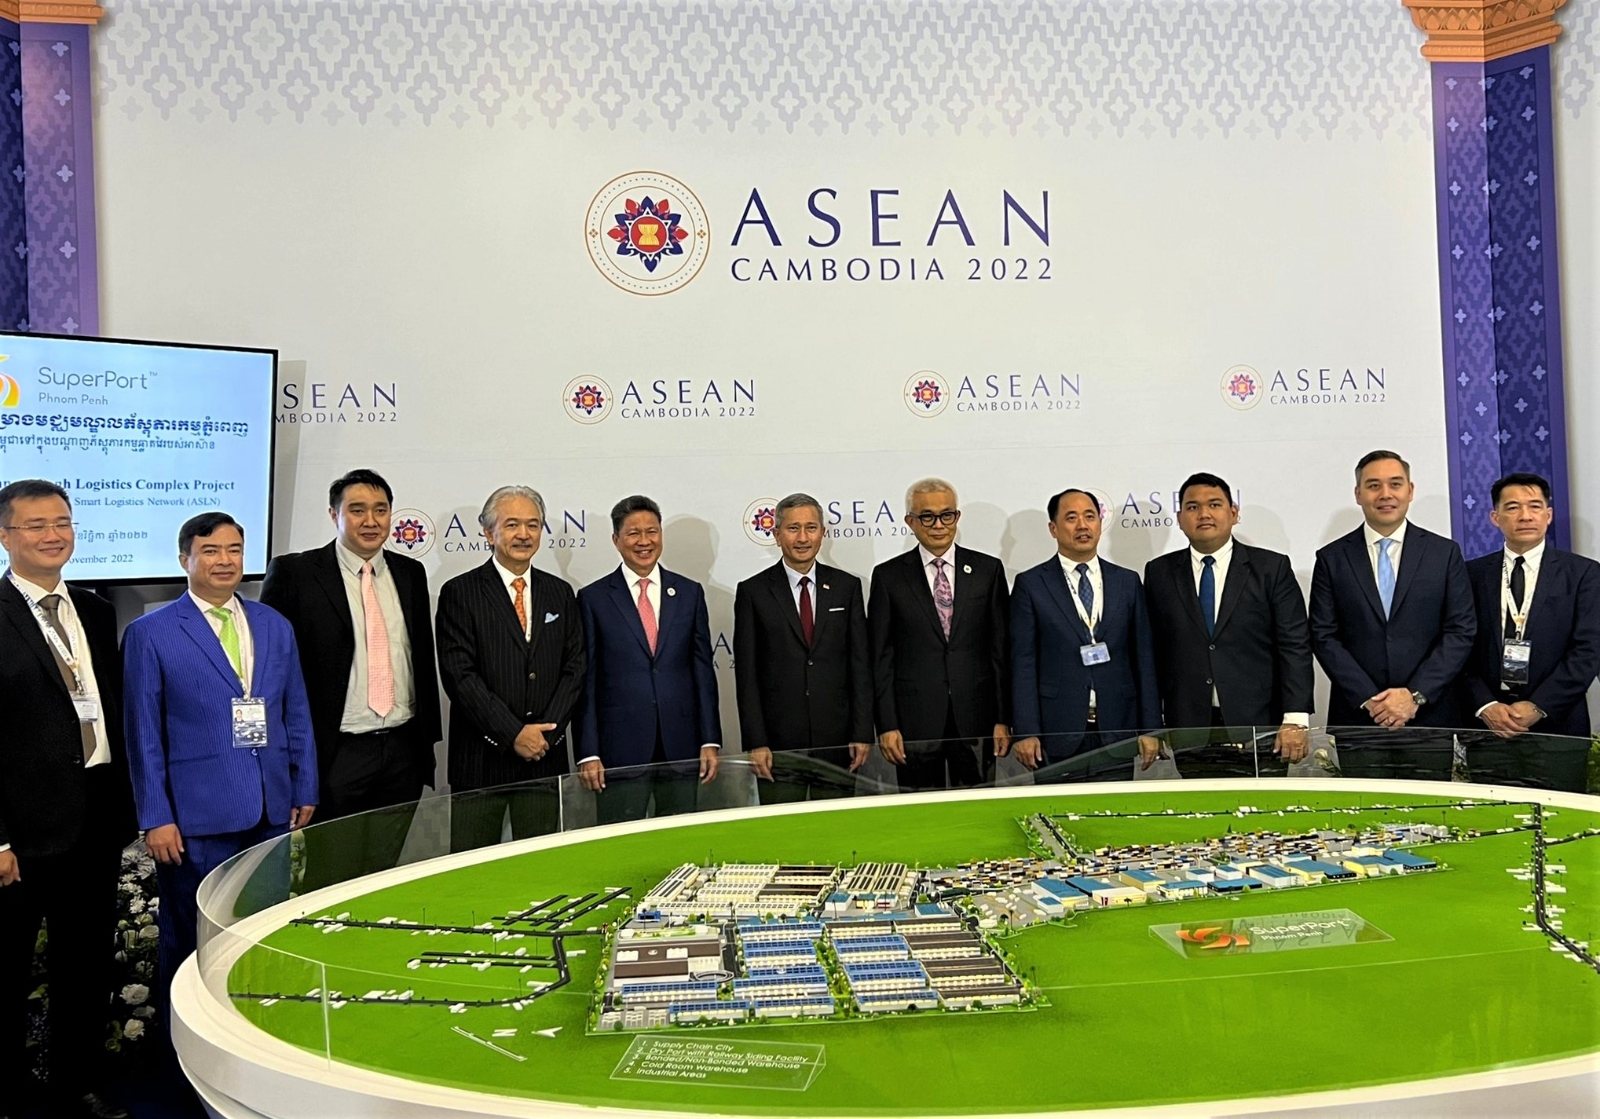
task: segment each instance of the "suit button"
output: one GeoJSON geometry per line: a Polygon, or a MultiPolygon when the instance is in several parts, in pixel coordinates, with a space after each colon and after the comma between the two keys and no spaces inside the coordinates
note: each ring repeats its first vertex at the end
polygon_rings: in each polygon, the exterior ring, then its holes
{"type": "Polygon", "coordinates": [[[536,673],[529,672],[528,679],[531,681],[536,680],[536,673]]]}
{"type": "Polygon", "coordinates": [[[1213,685],[1213,681],[1211,678],[1207,678],[1205,682],[1208,685],[1213,685]]]}
{"type": "Polygon", "coordinates": [[[1211,643],[1208,647],[1209,650],[1214,651],[1216,650],[1216,645],[1211,643]]]}
{"type": "Polygon", "coordinates": [[[253,748],[251,751],[252,756],[259,756],[259,749],[253,748]]]}
{"type": "Polygon", "coordinates": [[[807,661],[807,666],[810,667],[810,666],[814,666],[814,661],[810,660],[807,661]]]}

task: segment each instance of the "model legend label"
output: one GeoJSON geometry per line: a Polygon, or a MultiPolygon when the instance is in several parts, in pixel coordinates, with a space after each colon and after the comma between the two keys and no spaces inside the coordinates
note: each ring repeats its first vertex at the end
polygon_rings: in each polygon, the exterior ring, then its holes
{"type": "Polygon", "coordinates": [[[1191,959],[1229,955],[1254,954],[1388,941],[1390,936],[1348,909],[1339,909],[1209,921],[1197,921],[1150,926],[1150,932],[1182,956],[1191,959]]]}
{"type": "Polygon", "coordinates": [[[819,1045],[708,1041],[642,1036],[635,1038],[610,1078],[615,1079],[657,1081],[711,1086],[793,1091],[805,1091],[825,1064],[825,1048],[819,1045]]]}

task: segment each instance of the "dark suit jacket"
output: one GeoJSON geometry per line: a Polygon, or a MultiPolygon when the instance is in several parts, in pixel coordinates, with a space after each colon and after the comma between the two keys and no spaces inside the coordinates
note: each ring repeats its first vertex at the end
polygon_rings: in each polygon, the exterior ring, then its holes
{"type": "Polygon", "coordinates": [[[620,568],[579,590],[578,601],[587,640],[587,685],[578,726],[577,760],[599,757],[606,767],[648,765],[659,736],[667,761],[697,760],[701,746],[722,744],[717,684],[712,659],[708,615],[703,588],[697,582],[657,566],[661,587],[657,651],[652,657],[636,606],[620,568]]]}
{"type": "MultiPolygon", "coordinates": [[[[1587,737],[1591,731],[1586,692],[1600,670],[1600,564],[1587,558],[1546,545],[1523,636],[1531,643],[1528,684],[1518,688],[1520,694],[1547,714],[1530,733],[1587,737]]],[[[1477,614],[1477,634],[1465,679],[1470,696],[1468,715],[1489,703],[1508,701],[1500,688],[1504,625],[1501,597],[1503,578],[1503,548],[1467,563],[1477,614]]]]}
{"type": "Polygon", "coordinates": [[[453,790],[466,790],[560,775],[570,771],[565,734],[584,690],[584,635],[573,592],[565,580],[530,567],[525,595],[531,636],[525,641],[513,604],[493,560],[447,581],[441,588],[436,619],[440,674],[451,705],[448,745],[448,775],[453,790]],[[557,730],[545,732],[552,748],[536,763],[515,754],[513,743],[526,724],[557,723],[557,730]]]}
{"type": "Polygon", "coordinates": [[[947,711],[953,714],[957,734],[965,738],[989,738],[995,725],[1010,722],[1009,623],[1009,592],[1004,568],[997,558],[958,546],[946,555],[956,570],[953,585],[955,600],[949,639],[943,633],[918,547],[878,565],[873,571],[868,613],[874,669],[876,716],[878,731],[899,730],[907,742],[940,739],[945,733],[947,711]]]}
{"type": "Polygon", "coordinates": [[[1314,654],[1332,682],[1327,725],[1337,727],[1368,727],[1375,724],[1359,705],[1382,691],[1395,686],[1420,691],[1428,700],[1410,726],[1455,728],[1467,725],[1459,680],[1472,649],[1476,624],[1471,590],[1459,547],[1453,542],[1412,524],[1407,525],[1390,616],[1385,620],[1362,527],[1326,545],[1316,554],[1309,609],[1314,654]]]}
{"type": "Polygon", "coordinates": [[[1152,559],[1145,568],[1144,586],[1155,643],[1156,666],[1166,725],[1173,728],[1209,727],[1213,686],[1228,726],[1278,727],[1286,711],[1311,713],[1314,708],[1312,652],[1305,603],[1287,556],[1234,541],[1225,584],[1218,588],[1214,634],[1207,634],[1194,579],[1190,547],[1152,559]]]}
{"type": "MultiPolygon", "coordinates": [[[[350,611],[334,542],[318,549],[280,556],[270,561],[259,599],[285,616],[295,629],[310,704],[323,784],[333,764],[356,646],[355,622],[350,611]]],[[[388,551],[384,560],[394,581],[409,640],[415,692],[414,715],[408,726],[419,776],[426,784],[433,785],[434,747],[442,733],[427,576],[419,561],[388,551]]]]}
{"type": "Polygon", "coordinates": [[[1047,756],[1058,761],[1081,748],[1091,687],[1096,693],[1099,732],[1110,741],[1159,729],[1161,718],[1151,634],[1143,589],[1136,573],[1100,559],[1104,589],[1102,621],[1096,636],[1108,644],[1109,662],[1085,667],[1079,650],[1092,639],[1078,614],[1057,556],[1018,575],[1011,596],[1011,630],[1013,686],[1013,740],[1042,735],[1047,756]]]}
{"type": "Polygon", "coordinates": [[[4,716],[0,720],[0,843],[9,843],[19,858],[62,853],[80,839],[86,828],[97,830],[108,845],[120,847],[133,839],[135,831],[121,716],[122,671],[114,608],[95,593],[70,585],[66,588],[84,630],[102,704],[101,716],[111,750],[110,772],[118,811],[113,819],[86,819],[81,729],[70,694],[25,596],[7,579],[0,578],[0,695],[4,695],[4,716]]]}
{"type": "Polygon", "coordinates": [[[809,648],[803,640],[797,607],[781,562],[738,584],[735,600],[734,654],[737,700],[743,750],[766,748],[777,750],[813,749],[872,742],[872,681],[866,618],[860,579],[836,568],[817,563],[811,572],[814,609],[813,641],[809,648]]]}
{"type": "Polygon", "coordinates": [[[124,635],[125,730],[139,824],[145,830],[176,823],[184,836],[213,836],[248,830],[264,820],[273,825],[287,825],[292,808],[318,804],[319,792],[314,735],[293,629],[283,617],[259,602],[242,601],[254,650],[250,694],[265,701],[267,744],[255,749],[234,748],[231,700],[245,693],[215,632],[187,592],[177,600],[130,623],[124,635]]]}

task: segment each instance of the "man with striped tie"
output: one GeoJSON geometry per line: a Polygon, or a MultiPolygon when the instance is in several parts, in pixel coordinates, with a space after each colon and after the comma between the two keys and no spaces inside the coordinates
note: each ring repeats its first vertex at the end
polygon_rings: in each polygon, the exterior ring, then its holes
{"type": "Polygon", "coordinates": [[[235,854],[309,823],[319,798],[312,722],[293,627],[272,608],[241,599],[236,592],[244,570],[243,528],[225,512],[207,512],[188,519],[180,529],[178,544],[189,587],[177,600],[130,623],[124,638],[125,730],[139,826],[155,861],[161,897],[159,959],[162,991],[169,990],[174,971],[196,947],[196,892],[205,875],[235,854]]]}

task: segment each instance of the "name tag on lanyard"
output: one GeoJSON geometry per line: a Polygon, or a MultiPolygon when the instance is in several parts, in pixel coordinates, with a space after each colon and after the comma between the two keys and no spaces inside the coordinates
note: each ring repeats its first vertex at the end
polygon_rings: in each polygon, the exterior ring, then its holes
{"type": "Polygon", "coordinates": [[[1507,639],[1504,644],[1501,671],[1501,682],[1508,685],[1526,685],[1529,680],[1529,666],[1531,658],[1531,642],[1517,639],[1507,639]]]}
{"type": "Polygon", "coordinates": [[[267,725],[266,706],[263,699],[251,697],[236,697],[231,700],[232,728],[232,746],[237,749],[257,749],[267,746],[267,725]]]}

